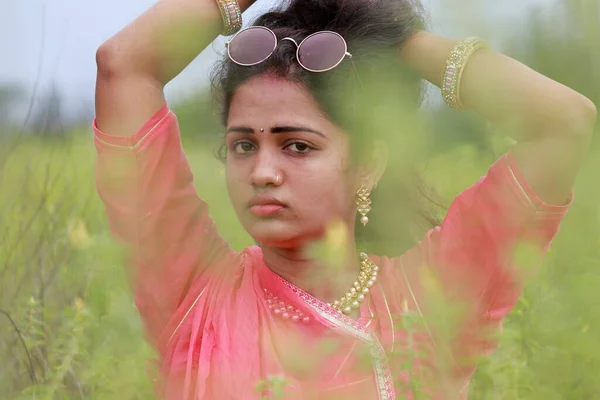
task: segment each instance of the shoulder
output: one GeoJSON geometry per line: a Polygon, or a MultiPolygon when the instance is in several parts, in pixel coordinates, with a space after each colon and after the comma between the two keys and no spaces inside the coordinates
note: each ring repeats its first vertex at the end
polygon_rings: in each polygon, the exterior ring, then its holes
{"type": "Polygon", "coordinates": [[[401,312],[404,307],[417,309],[416,298],[421,295],[420,282],[420,274],[423,264],[423,258],[420,254],[420,246],[418,245],[402,255],[394,257],[381,256],[375,255],[369,255],[370,259],[379,267],[379,276],[377,284],[380,288],[384,296],[388,306],[397,312],[401,312]]]}

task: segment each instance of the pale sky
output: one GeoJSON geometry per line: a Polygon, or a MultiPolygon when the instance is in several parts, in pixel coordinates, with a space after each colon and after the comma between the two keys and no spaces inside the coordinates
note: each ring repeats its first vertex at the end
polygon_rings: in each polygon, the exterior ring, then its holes
{"type": "MultiPolygon", "coordinates": [[[[66,107],[70,109],[85,106],[92,107],[95,75],[95,52],[100,44],[153,4],[156,0],[0,0],[0,83],[18,83],[30,92],[37,81],[42,89],[54,81],[67,100],[66,107]]],[[[555,0],[424,0],[430,15],[432,31],[455,38],[476,34],[499,44],[503,36],[524,27],[524,16],[536,5],[548,10],[554,6],[555,0]]],[[[166,89],[169,100],[176,100],[207,83],[208,72],[215,57],[215,49],[209,48],[166,89]]],[[[259,0],[246,16],[247,21],[273,4],[273,0],[259,0]]],[[[223,49],[222,41],[215,44],[218,49],[223,49]]]]}

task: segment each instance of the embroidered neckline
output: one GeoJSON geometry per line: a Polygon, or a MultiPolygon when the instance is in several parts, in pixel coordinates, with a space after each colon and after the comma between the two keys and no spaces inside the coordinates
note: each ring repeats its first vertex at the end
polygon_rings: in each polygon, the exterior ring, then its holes
{"type": "MultiPolygon", "coordinates": [[[[281,285],[292,292],[303,304],[308,306],[324,319],[332,325],[345,331],[360,339],[368,344],[372,358],[376,381],[379,391],[379,400],[391,400],[395,399],[395,389],[390,369],[387,361],[387,357],[385,351],[378,338],[363,325],[349,317],[294,285],[275,273],[267,267],[261,256],[260,265],[268,276],[273,279],[273,283],[281,285]]],[[[290,318],[289,312],[294,310],[287,310],[288,304],[282,301],[282,304],[276,303],[280,311],[279,314],[283,314],[282,308],[285,304],[285,310],[288,311],[288,318],[290,318]]],[[[266,300],[268,292],[272,293],[271,289],[263,287],[266,300]]],[[[256,249],[261,252],[260,248],[256,249]]]]}

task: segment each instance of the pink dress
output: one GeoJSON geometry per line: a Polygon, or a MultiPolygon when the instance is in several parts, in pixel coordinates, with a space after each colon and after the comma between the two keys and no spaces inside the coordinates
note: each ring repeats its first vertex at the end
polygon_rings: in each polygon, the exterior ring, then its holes
{"type": "Polygon", "coordinates": [[[551,206],[540,200],[523,178],[510,153],[499,159],[482,179],[455,198],[441,226],[431,230],[418,245],[404,255],[393,258],[370,256],[380,268],[380,278],[361,307],[359,320],[350,319],[273,273],[264,263],[261,247],[251,246],[240,252],[233,251],[217,233],[206,204],[196,194],[188,162],[182,149],[177,119],[166,105],[133,137],[115,137],[95,129],[97,152],[97,184],[114,235],[130,247],[134,298],[147,329],[148,338],[158,351],[156,387],[161,399],[258,399],[262,397],[288,399],[379,399],[412,398],[418,379],[431,379],[425,389],[434,398],[466,398],[469,379],[475,368],[475,357],[487,354],[497,342],[487,334],[500,329],[502,321],[519,298],[524,283],[511,256],[522,241],[545,252],[569,206],[551,206]],[[467,305],[447,346],[440,342],[444,336],[424,318],[429,297],[426,293],[444,294],[444,299],[467,305]],[[407,315],[416,315],[423,325],[411,333],[400,327],[407,315]],[[277,392],[277,378],[283,383],[281,398],[277,392]],[[451,363],[441,368],[440,353],[451,363]],[[419,356],[410,355],[407,350],[419,351],[419,356]]]}

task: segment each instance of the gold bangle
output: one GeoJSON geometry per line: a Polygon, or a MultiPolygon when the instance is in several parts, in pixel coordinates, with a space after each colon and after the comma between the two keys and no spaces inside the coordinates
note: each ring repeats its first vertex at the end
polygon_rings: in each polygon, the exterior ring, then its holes
{"type": "Polygon", "coordinates": [[[242,14],[237,0],[216,0],[217,3],[222,16],[224,28],[222,34],[222,35],[227,36],[233,35],[241,29],[242,25],[242,14]]]}
{"type": "Polygon", "coordinates": [[[460,89],[462,77],[466,66],[470,58],[477,50],[489,47],[487,43],[481,39],[476,37],[471,37],[461,41],[454,46],[446,62],[446,65],[442,79],[442,96],[446,104],[455,109],[460,110],[464,109],[460,96],[460,89]]]}

